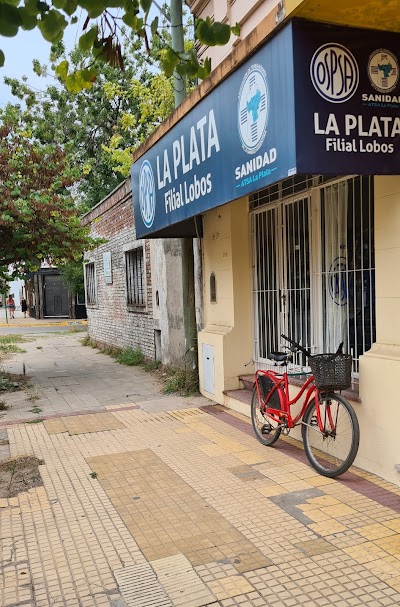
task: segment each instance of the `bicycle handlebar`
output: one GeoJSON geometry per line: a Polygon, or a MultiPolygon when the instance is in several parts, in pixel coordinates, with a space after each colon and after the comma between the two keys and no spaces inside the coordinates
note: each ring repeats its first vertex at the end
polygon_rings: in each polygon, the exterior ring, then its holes
{"type": "MultiPolygon", "coordinates": [[[[311,357],[312,355],[310,351],[306,349],[296,342],[283,334],[281,334],[282,339],[283,338],[291,344],[296,347],[296,349],[304,353],[307,357],[311,357]]],[[[343,342],[341,342],[336,352],[336,354],[343,354],[343,342]]]]}
{"type": "Polygon", "coordinates": [[[312,356],[311,355],[311,352],[307,350],[299,344],[290,338],[286,336],[283,334],[281,334],[282,339],[283,338],[302,352],[308,357],[312,356]]]}

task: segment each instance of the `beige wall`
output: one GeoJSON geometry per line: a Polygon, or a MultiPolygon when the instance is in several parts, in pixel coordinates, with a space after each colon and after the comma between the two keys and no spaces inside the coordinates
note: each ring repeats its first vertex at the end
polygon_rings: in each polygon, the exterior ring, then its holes
{"type": "Polygon", "coordinates": [[[375,177],[375,240],[377,339],[371,350],[361,357],[360,366],[360,395],[363,403],[355,407],[360,422],[361,432],[360,452],[357,461],[358,465],[400,485],[400,475],[393,467],[400,462],[400,280],[400,176],[381,177],[375,177]]]}
{"type": "Polygon", "coordinates": [[[211,57],[212,70],[218,65],[230,54],[232,47],[236,45],[253,31],[256,26],[278,5],[279,0],[237,0],[232,3],[228,0],[211,0],[205,1],[200,0],[188,3],[196,16],[204,19],[208,16],[213,16],[215,21],[225,22],[233,26],[238,23],[241,28],[240,36],[238,37],[232,35],[228,44],[223,46],[208,47],[198,46],[198,53],[200,58],[211,57]]]}
{"type": "Polygon", "coordinates": [[[205,327],[199,334],[199,357],[200,389],[204,395],[219,403],[224,403],[223,390],[239,388],[238,376],[246,371],[246,366],[252,358],[251,295],[249,244],[249,220],[247,199],[241,199],[211,211],[204,216],[203,223],[204,237],[203,250],[204,312],[205,327]],[[203,343],[214,347],[215,372],[214,376],[215,392],[211,393],[204,390],[204,373],[202,357],[203,343]],[[212,272],[216,273],[217,299],[216,303],[210,303],[210,276],[212,272]]]}

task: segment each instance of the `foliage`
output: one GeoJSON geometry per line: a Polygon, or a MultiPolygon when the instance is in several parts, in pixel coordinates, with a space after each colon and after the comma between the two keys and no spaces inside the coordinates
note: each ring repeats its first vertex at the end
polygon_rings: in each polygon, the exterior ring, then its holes
{"type": "Polygon", "coordinates": [[[187,368],[181,367],[183,368],[174,368],[166,370],[166,376],[164,384],[163,392],[167,394],[176,393],[186,396],[196,394],[199,390],[198,377],[198,373],[195,371],[188,372],[187,368]]]}
{"type": "MultiPolygon", "coordinates": [[[[68,61],[64,60],[57,66],[57,73],[65,83],[69,91],[76,92],[91,88],[97,77],[97,65],[104,63],[124,69],[124,62],[121,39],[123,27],[128,28],[130,37],[143,40],[148,54],[157,45],[160,37],[159,18],[151,15],[153,0],[48,0],[48,2],[33,0],[5,0],[0,3],[0,35],[10,37],[16,36],[20,28],[26,30],[39,29],[44,39],[54,44],[61,40],[68,25],[76,23],[83,9],[87,14],[83,27],[83,32],[79,39],[79,48],[90,53],[90,61],[83,62],[79,69],[72,69],[68,61]]],[[[169,77],[175,69],[182,75],[203,78],[209,74],[211,67],[210,61],[206,59],[204,64],[200,64],[193,49],[179,53],[167,45],[160,53],[160,60],[163,71],[169,77]]],[[[224,23],[214,22],[209,17],[196,20],[196,37],[207,46],[224,45],[229,41],[231,33],[239,35],[239,25],[232,27],[224,23]]],[[[0,50],[0,67],[5,63],[4,53],[0,50]]]]}
{"type": "Polygon", "coordinates": [[[118,363],[130,366],[137,366],[143,364],[145,359],[143,354],[141,350],[139,349],[126,348],[117,354],[115,358],[118,363]]]}
{"type": "Polygon", "coordinates": [[[47,144],[40,141],[21,126],[21,118],[18,108],[7,106],[5,110],[0,110],[0,198],[1,202],[0,217],[0,277],[4,278],[9,276],[9,266],[14,267],[10,276],[22,276],[25,272],[37,270],[44,259],[56,264],[80,258],[85,250],[91,249],[95,243],[88,235],[88,229],[81,226],[79,215],[71,197],[70,190],[77,177],[70,165],[65,151],[55,143],[47,144]]]}
{"type": "MultiPolygon", "coordinates": [[[[22,116],[26,128],[40,141],[48,144],[57,141],[67,155],[79,178],[74,187],[75,199],[83,212],[89,210],[118,185],[122,178],[129,174],[133,152],[173,109],[173,86],[171,80],[156,72],[142,52],[140,44],[127,45],[124,73],[114,67],[104,64],[99,68],[97,80],[92,88],[72,94],[57,82],[45,88],[44,96],[34,91],[22,80],[4,78],[14,97],[24,102],[26,108],[22,116]]],[[[85,56],[80,50],[73,50],[68,56],[70,63],[78,66],[85,56]]],[[[54,62],[64,56],[64,47],[60,44],[53,48],[51,58],[54,62]]],[[[35,72],[40,76],[48,76],[49,68],[34,61],[35,72]]]]}
{"type": "Polygon", "coordinates": [[[84,278],[83,261],[83,257],[79,258],[81,259],[74,260],[66,263],[58,268],[63,279],[66,284],[70,290],[71,294],[76,295],[83,299],[84,297],[84,278]]]}

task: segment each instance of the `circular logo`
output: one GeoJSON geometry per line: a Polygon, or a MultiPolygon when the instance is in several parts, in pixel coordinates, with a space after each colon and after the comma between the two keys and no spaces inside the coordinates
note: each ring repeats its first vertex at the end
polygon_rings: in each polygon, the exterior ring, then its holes
{"type": "Polygon", "coordinates": [[[328,277],[328,287],[331,298],[336,305],[343,306],[347,304],[348,295],[347,274],[347,262],[346,257],[340,256],[333,261],[330,267],[328,277]]]}
{"type": "Polygon", "coordinates": [[[356,91],[359,83],[359,71],[357,62],[351,52],[345,47],[336,43],[329,43],[320,47],[313,55],[310,66],[310,73],[312,82],[319,95],[326,100],[332,103],[342,103],[350,99],[356,91]]]}
{"type": "Polygon", "coordinates": [[[155,204],[156,198],[154,176],[150,163],[147,160],[142,163],[139,176],[139,204],[142,217],[144,223],[147,228],[150,228],[153,223],[155,215],[155,204]]]}
{"type": "Polygon", "coordinates": [[[397,85],[399,78],[399,65],[396,56],[386,49],[379,49],[370,54],[368,65],[368,75],[372,85],[378,92],[391,92],[397,85]]]}
{"type": "Polygon", "coordinates": [[[265,138],[269,112],[269,94],[265,70],[260,64],[253,64],[246,73],[242,81],[238,98],[238,125],[241,142],[243,149],[249,154],[254,154],[261,146],[265,138]]]}

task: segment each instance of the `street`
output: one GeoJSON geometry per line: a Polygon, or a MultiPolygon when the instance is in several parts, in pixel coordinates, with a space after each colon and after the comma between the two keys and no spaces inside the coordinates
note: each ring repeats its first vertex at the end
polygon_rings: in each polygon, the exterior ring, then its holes
{"type": "Polygon", "coordinates": [[[10,456],[36,456],[42,484],[12,497],[0,499],[1,553],[0,604],[5,607],[111,607],[195,607],[330,606],[394,606],[400,603],[400,489],[381,479],[354,468],[335,481],[318,475],[308,464],[298,442],[282,437],[273,449],[264,447],[255,440],[250,419],[199,397],[165,396],[156,377],[137,367],[126,367],[79,342],[83,334],[62,332],[19,344],[28,351],[12,355],[3,366],[17,373],[24,361],[38,398],[33,403],[19,392],[1,398],[11,398],[12,407],[2,413],[1,431],[8,434],[10,456]],[[33,404],[40,411],[32,413],[33,404]]]}

